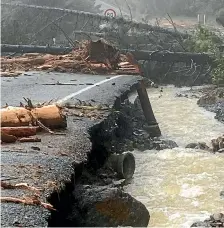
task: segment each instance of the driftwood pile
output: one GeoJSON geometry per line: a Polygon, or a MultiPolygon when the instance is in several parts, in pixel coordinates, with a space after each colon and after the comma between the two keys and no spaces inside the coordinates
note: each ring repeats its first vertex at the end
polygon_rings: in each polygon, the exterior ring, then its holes
{"type": "Polygon", "coordinates": [[[134,62],[130,62],[130,58],[125,55],[120,54],[116,48],[101,39],[94,42],[93,41],[83,42],[79,48],[75,49],[70,53],[63,55],[64,54],[55,55],[49,54],[27,53],[21,56],[12,58],[10,57],[1,57],[1,68],[0,75],[5,77],[16,76],[20,75],[22,72],[32,70],[42,70],[64,72],[70,72],[75,73],[77,72],[95,74],[139,74],[139,69],[134,62]]]}
{"type": "Polygon", "coordinates": [[[61,109],[55,105],[48,105],[40,107],[29,107],[25,106],[21,107],[7,107],[1,109],[1,143],[13,143],[17,141],[22,142],[41,142],[41,138],[35,137],[39,131],[44,130],[52,134],[63,134],[61,133],[56,133],[52,130],[57,129],[64,129],[67,127],[66,118],[61,109]]]}

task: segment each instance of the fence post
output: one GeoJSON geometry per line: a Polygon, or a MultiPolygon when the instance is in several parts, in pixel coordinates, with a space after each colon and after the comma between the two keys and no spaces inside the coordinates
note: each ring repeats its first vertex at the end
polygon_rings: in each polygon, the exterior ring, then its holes
{"type": "Polygon", "coordinates": [[[203,17],[204,20],[203,21],[205,26],[206,22],[206,15],[204,13],[204,19],[203,17]]]}

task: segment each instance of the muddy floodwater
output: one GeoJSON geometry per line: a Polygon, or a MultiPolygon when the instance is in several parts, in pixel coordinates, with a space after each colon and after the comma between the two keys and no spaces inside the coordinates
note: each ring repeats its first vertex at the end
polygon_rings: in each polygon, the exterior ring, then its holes
{"type": "Polygon", "coordinates": [[[145,204],[150,213],[151,217],[149,227],[190,227],[196,221],[203,220],[213,213],[224,212],[224,199],[221,199],[220,193],[224,188],[224,154],[214,154],[200,150],[183,148],[189,143],[196,142],[206,142],[210,147],[210,140],[223,134],[224,132],[224,125],[215,120],[213,114],[197,106],[197,99],[180,97],[174,95],[182,90],[187,90],[190,88],[184,88],[178,89],[171,86],[163,88],[163,93],[160,93],[159,89],[149,89],[148,92],[153,109],[157,120],[159,124],[164,138],[173,139],[179,146],[178,148],[159,151],[149,150],[144,152],[134,151],[136,162],[136,169],[134,177],[131,183],[127,186],[125,190],[140,201],[145,204]]]}

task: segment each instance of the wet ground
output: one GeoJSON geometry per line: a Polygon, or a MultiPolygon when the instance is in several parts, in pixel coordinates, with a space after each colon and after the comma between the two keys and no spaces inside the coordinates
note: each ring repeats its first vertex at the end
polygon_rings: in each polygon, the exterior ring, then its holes
{"type": "Polygon", "coordinates": [[[52,72],[48,73],[44,72],[27,72],[21,76],[15,77],[1,77],[1,105],[4,106],[6,102],[9,105],[18,105],[20,101],[23,102],[23,97],[28,97],[34,102],[43,102],[47,101],[60,99],[72,93],[74,93],[82,89],[101,81],[112,76],[95,75],[75,74],[52,72]]]}
{"type": "MultiPolygon", "coordinates": [[[[67,182],[71,182],[71,177],[74,172],[74,165],[85,162],[88,154],[91,150],[90,136],[88,130],[102,121],[106,118],[109,112],[105,111],[103,118],[95,120],[71,116],[68,117],[68,127],[65,131],[66,135],[55,135],[53,136],[43,132],[40,136],[42,143],[17,143],[9,145],[2,145],[1,150],[1,180],[7,180],[14,184],[21,183],[27,183],[32,186],[42,188],[41,199],[44,203],[52,193],[62,190],[67,182]]],[[[115,101],[136,85],[141,78],[137,76],[118,76],[104,81],[108,76],[79,75],[73,74],[44,73],[32,74],[29,72],[30,77],[26,75],[16,78],[2,78],[2,104],[7,103],[10,105],[18,105],[23,99],[23,97],[28,97],[35,102],[42,102],[53,99],[62,98],[74,93],[66,99],[71,104],[77,103],[76,98],[83,101],[88,101],[93,100],[93,104],[101,104],[114,105],[115,101]],[[44,84],[55,83],[58,81],[61,83],[75,83],[80,85],[42,85],[44,84]],[[89,85],[91,84],[98,82],[97,86],[89,85]]],[[[21,204],[7,203],[1,203],[1,226],[48,226],[49,211],[40,206],[29,206],[21,204]]],[[[32,192],[19,190],[2,190],[2,196],[21,197],[32,195],[32,192]]]]}

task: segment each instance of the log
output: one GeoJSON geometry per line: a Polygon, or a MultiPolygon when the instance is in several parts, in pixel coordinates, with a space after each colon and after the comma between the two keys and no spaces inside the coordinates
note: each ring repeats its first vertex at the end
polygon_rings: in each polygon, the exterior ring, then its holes
{"type": "Polygon", "coordinates": [[[61,109],[59,108],[55,105],[47,105],[49,106],[45,106],[38,108],[34,108],[30,111],[25,108],[21,107],[9,107],[2,109],[1,110],[1,126],[4,127],[17,127],[28,126],[32,123],[33,125],[37,119],[44,125],[48,127],[53,129],[58,128],[66,128],[67,126],[66,120],[65,116],[61,113],[61,109]]]}
{"type": "Polygon", "coordinates": [[[43,46],[25,45],[17,45],[1,44],[1,52],[8,52],[25,53],[40,53],[57,55],[62,54],[66,54],[71,52],[72,50],[72,48],[70,47],[49,47],[43,46]]]}
{"type": "Polygon", "coordinates": [[[22,107],[9,107],[1,109],[1,127],[11,127],[28,126],[32,122],[32,118],[31,113],[30,111],[22,107]]]}
{"type": "Polygon", "coordinates": [[[41,139],[36,137],[35,138],[29,137],[24,138],[26,137],[18,139],[18,141],[22,143],[25,142],[41,142],[41,139]]]}
{"type": "Polygon", "coordinates": [[[49,106],[44,106],[40,108],[35,108],[31,110],[31,113],[34,118],[39,120],[43,125],[52,129],[59,128],[65,128],[67,127],[66,118],[62,113],[60,108],[59,108],[55,105],[47,105],[49,106]]]}
{"type": "MultiPolygon", "coordinates": [[[[133,50],[122,49],[120,53],[125,54],[128,52],[133,54],[136,60],[150,60],[162,62],[184,62],[191,63],[192,60],[197,63],[200,64],[200,63],[204,64],[213,62],[213,58],[208,54],[200,53],[175,52],[165,52],[167,51],[156,52],[140,50],[139,51],[133,50]]],[[[11,48],[9,49],[3,49],[4,51],[9,50],[12,52],[20,52],[24,53],[35,52],[43,53],[56,54],[61,54],[61,52],[68,53],[72,51],[72,48],[68,47],[60,48],[62,47],[47,47],[43,46],[21,45],[12,45],[2,44],[1,47],[7,48],[11,48]]],[[[45,57],[43,57],[38,60],[37,59],[39,58],[32,60],[25,58],[23,58],[22,62],[23,63],[44,64],[49,59],[45,57]],[[42,60],[44,62],[42,63],[41,62],[42,60]]],[[[17,60],[13,59],[4,60],[0,63],[5,64],[16,62],[15,61],[19,63],[19,59],[22,59],[22,58],[16,58],[16,59],[17,60]]]]}
{"type": "Polygon", "coordinates": [[[7,64],[11,64],[15,63],[22,64],[40,65],[45,63],[45,59],[40,57],[36,57],[38,58],[20,58],[6,59],[2,61],[1,62],[2,65],[7,64]]]}
{"type": "Polygon", "coordinates": [[[17,137],[10,135],[7,134],[1,131],[1,141],[5,143],[13,143],[17,141],[17,137]]]}
{"type": "Polygon", "coordinates": [[[14,71],[16,72],[9,72],[5,71],[7,72],[0,72],[0,76],[3,77],[16,77],[22,74],[22,72],[14,71]]]}
{"type": "Polygon", "coordinates": [[[1,132],[6,133],[4,134],[12,135],[18,137],[26,137],[36,135],[37,131],[39,127],[34,127],[26,126],[24,127],[3,127],[1,128],[1,132]]]}
{"type": "Polygon", "coordinates": [[[191,63],[192,61],[192,59],[195,63],[202,64],[212,63],[213,62],[213,58],[209,54],[199,53],[178,52],[172,52],[160,51],[156,52],[148,51],[139,50],[141,51],[131,50],[122,49],[121,52],[122,54],[131,53],[133,54],[136,60],[149,60],[161,62],[171,62],[169,63],[178,62],[182,62],[191,63]]]}

